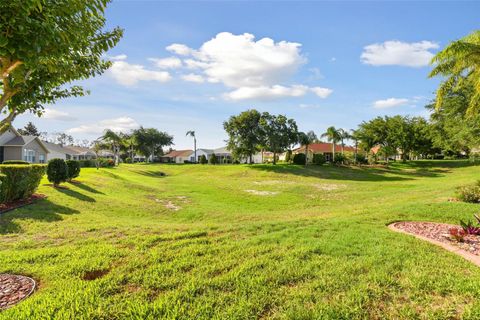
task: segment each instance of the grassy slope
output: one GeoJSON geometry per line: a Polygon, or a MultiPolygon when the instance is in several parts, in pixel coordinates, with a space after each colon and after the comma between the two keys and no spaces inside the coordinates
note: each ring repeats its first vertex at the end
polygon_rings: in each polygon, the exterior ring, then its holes
{"type": "Polygon", "coordinates": [[[40,290],[19,305],[0,314],[1,319],[133,318],[142,319],[175,318],[233,319],[262,318],[283,319],[337,318],[350,319],[375,318],[480,318],[480,269],[452,254],[408,236],[390,232],[384,225],[395,220],[424,220],[456,223],[460,218],[467,218],[479,208],[475,205],[446,202],[458,185],[469,183],[480,177],[478,169],[461,162],[420,162],[416,164],[396,164],[390,169],[355,169],[326,167],[264,166],[123,165],[115,169],[84,169],[77,185],[69,185],[70,190],[56,190],[43,184],[39,191],[49,196],[47,200],[0,216],[0,272],[27,274],[39,281],[40,290]],[[248,194],[245,190],[274,191],[278,195],[264,196],[248,194]],[[165,208],[164,199],[183,208],[176,212],[165,208]],[[82,279],[91,275],[102,276],[94,280],[82,279]],[[158,172],[165,172],[168,177],[161,177],[158,172]]]}

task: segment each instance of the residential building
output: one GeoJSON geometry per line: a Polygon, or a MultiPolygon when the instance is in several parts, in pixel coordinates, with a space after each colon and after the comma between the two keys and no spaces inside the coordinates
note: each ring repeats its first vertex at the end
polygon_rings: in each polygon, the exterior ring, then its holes
{"type": "Polygon", "coordinates": [[[22,135],[15,129],[12,127],[4,133],[0,135],[0,163],[9,160],[21,160],[33,163],[46,163],[49,151],[43,142],[37,136],[26,136],[22,135]]]}
{"type": "MultiPolygon", "coordinates": [[[[313,154],[324,154],[326,161],[331,161],[333,157],[333,143],[314,143],[309,145],[308,146],[308,151],[307,158],[310,163],[313,159],[313,154]]],[[[301,153],[305,153],[305,146],[300,146],[299,148],[292,150],[293,154],[301,153]]],[[[344,146],[343,149],[344,152],[351,152],[351,153],[355,152],[355,148],[350,146],[344,146]]],[[[335,153],[342,153],[342,146],[339,144],[335,144],[335,153]]]]}
{"type": "Polygon", "coordinates": [[[161,157],[160,156],[160,161],[166,163],[184,163],[187,161],[191,161],[191,157],[193,150],[173,150],[166,154],[161,157]]]}

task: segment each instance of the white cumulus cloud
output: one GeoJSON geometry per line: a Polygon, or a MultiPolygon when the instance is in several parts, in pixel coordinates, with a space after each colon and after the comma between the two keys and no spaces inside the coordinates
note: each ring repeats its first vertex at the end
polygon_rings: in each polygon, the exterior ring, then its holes
{"type": "Polygon", "coordinates": [[[204,83],[205,81],[205,79],[200,75],[191,73],[189,74],[183,75],[181,78],[185,81],[189,82],[200,83],[204,83]]]}
{"type": "Polygon", "coordinates": [[[377,109],[383,109],[401,106],[409,104],[409,99],[403,98],[390,98],[382,100],[378,100],[373,103],[373,107],[377,109]]]}
{"type": "Polygon", "coordinates": [[[429,64],[434,55],[431,50],[440,48],[437,43],[429,41],[425,41],[410,43],[398,41],[385,41],[387,42],[371,44],[365,47],[363,52],[361,55],[361,59],[363,63],[376,66],[395,65],[414,67],[421,67],[429,64]]]}
{"type": "Polygon", "coordinates": [[[156,58],[150,58],[149,60],[153,62],[154,62],[155,66],[162,69],[173,69],[182,67],[182,60],[177,57],[168,57],[160,59],[156,58]]]}
{"type": "Polygon", "coordinates": [[[246,33],[237,35],[227,32],[223,32],[218,34],[212,39],[204,43],[197,49],[193,49],[181,44],[173,44],[167,47],[168,50],[187,57],[183,62],[187,68],[196,70],[196,74],[190,74],[182,76],[183,80],[196,82],[205,81],[212,83],[221,83],[227,87],[235,89],[224,94],[224,98],[230,100],[243,100],[247,99],[268,100],[287,97],[299,97],[304,95],[308,92],[312,92],[323,98],[327,97],[332,91],[331,89],[301,85],[285,85],[307,60],[301,53],[301,44],[293,42],[283,41],[276,42],[272,39],[266,38],[256,40],[253,34],[246,33]],[[202,77],[200,81],[198,72],[202,77]]]}
{"type": "Polygon", "coordinates": [[[66,112],[54,109],[46,108],[45,109],[43,114],[43,118],[48,119],[63,121],[75,121],[76,119],[75,117],[66,112]]]}
{"type": "Polygon", "coordinates": [[[112,119],[107,119],[91,124],[87,124],[83,125],[67,130],[68,133],[76,134],[101,134],[104,130],[109,129],[115,132],[129,132],[130,130],[138,128],[140,125],[133,119],[129,117],[120,117],[112,119]]]}
{"type": "Polygon", "coordinates": [[[155,81],[163,83],[171,80],[171,76],[168,72],[164,71],[157,71],[145,69],[144,65],[131,64],[126,61],[120,60],[113,62],[112,66],[109,71],[112,77],[119,83],[125,86],[132,86],[136,84],[140,81],[155,81]]]}

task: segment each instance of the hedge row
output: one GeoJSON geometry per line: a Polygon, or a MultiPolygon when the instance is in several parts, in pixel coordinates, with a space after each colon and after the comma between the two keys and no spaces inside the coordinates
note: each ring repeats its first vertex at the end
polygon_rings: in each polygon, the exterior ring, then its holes
{"type": "Polygon", "coordinates": [[[9,164],[0,165],[0,202],[3,203],[30,197],[35,192],[39,185],[42,178],[45,173],[45,165],[36,164],[32,165],[16,164],[17,165],[9,164]]]}

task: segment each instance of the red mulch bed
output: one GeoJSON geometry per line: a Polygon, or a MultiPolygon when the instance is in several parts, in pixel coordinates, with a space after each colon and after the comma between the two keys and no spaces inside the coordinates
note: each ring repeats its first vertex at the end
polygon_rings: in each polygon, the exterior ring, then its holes
{"type": "Polygon", "coordinates": [[[454,228],[461,229],[461,227],[457,225],[439,223],[423,222],[395,222],[393,226],[408,233],[421,236],[441,242],[447,244],[452,245],[472,254],[480,256],[480,236],[470,235],[465,236],[464,242],[459,242],[451,238],[449,233],[449,229],[454,228]]]}
{"type": "Polygon", "coordinates": [[[28,277],[18,275],[0,274],[0,310],[6,309],[18,303],[27,297],[32,294],[35,288],[35,281],[28,277]]]}
{"type": "Polygon", "coordinates": [[[38,194],[34,194],[28,198],[15,201],[7,203],[4,203],[0,204],[0,214],[11,210],[31,204],[38,200],[46,198],[46,195],[38,194]]]}

